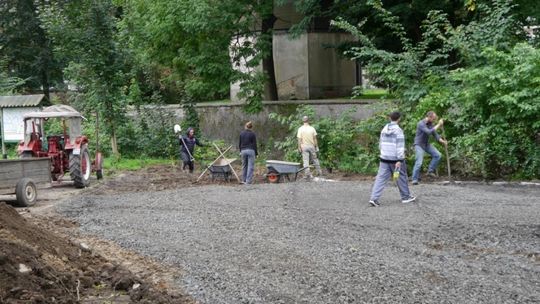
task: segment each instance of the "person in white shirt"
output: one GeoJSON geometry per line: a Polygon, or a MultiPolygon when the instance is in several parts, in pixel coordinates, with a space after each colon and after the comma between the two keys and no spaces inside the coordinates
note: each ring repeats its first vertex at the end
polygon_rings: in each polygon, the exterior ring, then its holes
{"type": "Polygon", "coordinates": [[[297,133],[298,145],[298,151],[302,154],[303,162],[303,167],[307,169],[305,169],[305,178],[311,178],[313,177],[309,168],[310,160],[312,161],[319,176],[323,174],[322,173],[317,155],[318,150],[317,134],[316,129],[309,124],[309,119],[306,115],[303,118],[303,125],[299,128],[297,133]]]}

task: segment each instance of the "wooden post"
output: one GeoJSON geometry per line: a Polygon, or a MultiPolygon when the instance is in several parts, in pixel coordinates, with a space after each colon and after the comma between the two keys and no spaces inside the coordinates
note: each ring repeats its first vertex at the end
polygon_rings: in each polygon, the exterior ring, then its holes
{"type": "Polygon", "coordinates": [[[4,126],[3,113],[3,109],[4,108],[0,107],[0,119],[1,137],[2,154],[2,158],[5,159],[7,159],[7,155],[5,147],[5,137],[4,126]]]}

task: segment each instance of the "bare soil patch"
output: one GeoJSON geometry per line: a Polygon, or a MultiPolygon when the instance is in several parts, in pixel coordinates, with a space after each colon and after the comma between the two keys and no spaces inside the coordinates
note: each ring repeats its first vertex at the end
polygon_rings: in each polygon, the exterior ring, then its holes
{"type": "Polygon", "coordinates": [[[24,218],[13,208],[0,202],[0,303],[102,303],[107,300],[116,303],[194,303],[189,297],[178,293],[169,293],[166,286],[160,286],[144,277],[138,276],[114,259],[109,260],[94,251],[91,246],[71,240],[54,230],[77,227],[74,222],[58,218],[51,221],[30,221],[24,218]]]}
{"type": "MultiPolygon", "coordinates": [[[[197,183],[197,179],[205,168],[199,168],[192,174],[189,173],[176,166],[164,165],[155,165],[136,171],[125,171],[107,179],[99,184],[86,191],[85,194],[98,195],[106,195],[130,192],[140,192],[168,190],[182,188],[199,187],[209,185],[240,186],[233,174],[230,181],[226,181],[221,178],[212,179],[208,171],[197,183]]],[[[373,176],[345,173],[335,171],[332,173],[325,173],[324,178],[342,181],[369,181],[373,180],[373,176]]],[[[255,170],[254,184],[259,184],[266,183],[265,177],[266,169],[264,166],[258,166],[255,170]]],[[[240,178],[242,173],[241,163],[236,162],[233,166],[240,178]]],[[[303,175],[299,174],[298,178],[301,179],[303,175]]]]}

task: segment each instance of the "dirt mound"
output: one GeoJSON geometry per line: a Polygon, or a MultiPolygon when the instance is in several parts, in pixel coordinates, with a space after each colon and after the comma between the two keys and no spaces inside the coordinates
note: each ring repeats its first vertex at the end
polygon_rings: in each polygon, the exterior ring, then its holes
{"type": "Polygon", "coordinates": [[[123,267],[109,262],[102,257],[96,254],[85,244],[76,244],[49,231],[32,224],[25,219],[13,208],[0,202],[0,303],[73,303],[79,301],[83,303],[101,303],[105,301],[127,303],[194,303],[190,299],[182,295],[171,295],[142,280],[123,267]]]}

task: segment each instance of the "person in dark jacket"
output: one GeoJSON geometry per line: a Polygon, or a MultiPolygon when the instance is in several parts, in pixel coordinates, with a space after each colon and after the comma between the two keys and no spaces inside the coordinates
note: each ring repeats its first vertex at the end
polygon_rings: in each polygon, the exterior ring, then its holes
{"type": "Polygon", "coordinates": [[[187,131],[186,135],[179,137],[180,150],[180,154],[183,164],[183,171],[188,167],[191,174],[194,170],[194,156],[193,158],[194,153],[195,145],[203,146],[199,141],[194,135],[196,131],[190,127],[187,131]]]}
{"type": "Polygon", "coordinates": [[[427,175],[432,177],[436,177],[436,169],[441,159],[441,153],[433,146],[429,142],[430,136],[434,136],[435,140],[446,146],[447,142],[438,135],[437,130],[443,126],[443,119],[441,119],[433,127],[433,124],[438,118],[437,114],[433,111],[426,112],[426,117],[418,123],[414,142],[415,152],[415,164],[413,168],[412,181],[412,185],[417,185],[420,180],[420,172],[422,167],[424,155],[426,153],[430,155],[432,159],[429,165],[427,175]]]}
{"type": "Polygon", "coordinates": [[[251,184],[253,180],[253,175],[254,169],[255,159],[258,154],[257,147],[256,134],[252,131],[253,125],[251,121],[248,121],[245,125],[245,130],[242,131],[240,135],[239,146],[240,153],[242,160],[242,168],[243,172],[242,177],[242,183],[247,184],[251,184]]]}

